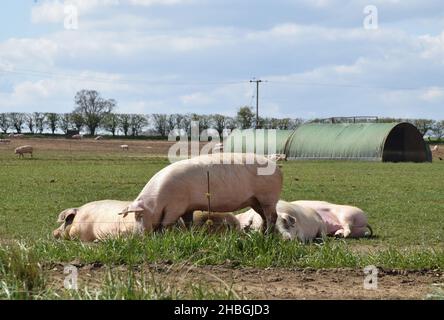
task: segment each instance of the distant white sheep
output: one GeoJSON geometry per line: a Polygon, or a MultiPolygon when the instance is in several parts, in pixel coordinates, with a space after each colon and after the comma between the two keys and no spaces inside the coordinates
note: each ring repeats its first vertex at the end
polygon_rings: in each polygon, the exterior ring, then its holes
{"type": "Polygon", "coordinates": [[[432,149],[431,151],[433,152],[437,152],[439,150],[439,146],[437,145],[435,145],[432,149]]]}
{"type": "Polygon", "coordinates": [[[127,145],[121,145],[120,148],[124,151],[128,151],[129,150],[129,146],[127,145]]]}
{"type": "Polygon", "coordinates": [[[74,139],[79,140],[83,138],[83,136],[79,134],[75,134],[77,135],[74,135],[70,138],[74,139]]]}
{"type": "Polygon", "coordinates": [[[217,143],[213,148],[213,152],[222,152],[224,147],[223,148],[223,143],[217,143]]]}
{"type": "Polygon", "coordinates": [[[101,140],[104,138],[102,136],[98,136],[94,139],[97,141],[101,140]]]}
{"type": "Polygon", "coordinates": [[[7,139],[0,139],[0,144],[8,144],[12,141],[11,140],[7,139]]]}
{"type": "Polygon", "coordinates": [[[29,145],[25,145],[27,146],[21,146],[15,149],[15,154],[18,154],[20,158],[21,157],[24,157],[24,154],[28,154],[27,153],[31,155],[32,158],[33,154],[33,147],[29,145]]]}
{"type": "Polygon", "coordinates": [[[286,161],[286,155],[284,154],[272,154],[267,156],[268,159],[273,161],[275,162],[282,161],[286,161]]]}
{"type": "Polygon", "coordinates": [[[24,137],[24,134],[16,134],[12,133],[8,135],[8,137],[13,138],[19,139],[24,137]]]}

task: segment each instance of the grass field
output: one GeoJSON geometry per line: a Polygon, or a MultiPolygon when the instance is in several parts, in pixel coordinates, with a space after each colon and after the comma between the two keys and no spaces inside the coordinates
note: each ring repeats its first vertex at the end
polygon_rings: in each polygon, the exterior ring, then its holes
{"type": "Polygon", "coordinates": [[[135,141],[128,154],[118,150],[119,141],[105,142],[67,142],[45,139],[37,140],[27,139],[26,143],[37,145],[34,159],[17,159],[13,153],[14,147],[24,141],[0,146],[0,269],[0,298],[120,298],[240,298],[225,284],[216,290],[203,284],[145,290],[144,282],[156,283],[150,276],[145,277],[139,272],[111,279],[112,273],[102,272],[101,277],[113,282],[99,293],[84,292],[68,293],[49,284],[50,275],[42,276],[56,265],[75,261],[78,265],[99,264],[104,267],[127,266],[130,270],[135,266],[157,263],[171,265],[189,264],[195,266],[227,266],[231,268],[333,268],[360,268],[372,264],[382,268],[409,270],[434,270],[442,276],[444,265],[444,189],[444,162],[436,160],[433,164],[346,162],[283,162],[284,184],[282,198],[286,200],[315,199],[355,205],[365,210],[375,233],[375,238],[356,240],[329,240],[324,243],[306,245],[283,241],[277,237],[264,237],[260,235],[241,236],[231,233],[210,236],[200,232],[187,232],[171,231],[142,238],[110,240],[99,244],[83,244],[76,242],[56,241],[51,238],[58,213],[66,208],[78,206],[90,201],[105,199],[133,200],[152,175],[168,164],[164,149],[158,147],[162,142],[135,141]]]}

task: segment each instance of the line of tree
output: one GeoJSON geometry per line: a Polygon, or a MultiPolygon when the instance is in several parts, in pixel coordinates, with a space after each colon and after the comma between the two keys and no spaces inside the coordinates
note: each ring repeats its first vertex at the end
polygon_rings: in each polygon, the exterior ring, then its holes
{"type": "MultiPolygon", "coordinates": [[[[190,132],[192,121],[198,121],[200,130],[212,128],[222,134],[224,129],[232,129],[236,128],[243,129],[251,128],[256,126],[255,112],[248,106],[239,108],[236,117],[231,117],[220,114],[202,115],[193,113],[181,114],[153,114],[149,115],[133,114],[119,114],[113,112],[117,106],[115,99],[105,99],[96,90],[80,90],[74,97],[75,107],[71,113],[43,113],[39,112],[29,113],[0,113],[0,130],[5,134],[12,131],[20,134],[24,130],[32,134],[41,134],[49,130],[53,135],[59,130],[67,134],[69,130],[84,131],[91,135],[95,135],[99,129],[113,135],[138,136],[145,132],[151,135],[167,136],[171,130],[180,129],[190,132]]],[[[438,139],[444,138],[444,121],[437,121],[429,119],[409,119],[379,118],[379,122],[399,122],[406,121],[415,125],[423,136],[428,134],[438,139]]],[[[284,129],[293,130],[305,121],[301,119],[281,118],[265,118],[259,118],[258,127],[266,129],[284,129]]]]}
{"type": "MultiPolygon", "coordinates": [[[[57,113],[43,113],[36,112],[32,113],[0,113],[0,130],[5,134],[13,132],[17,133],[21,133],[25,131],[31,134],[41,134],[45,132],[50,132],[54,134],[61,131],[65,134],[72,130],[83,132],[94,135],[100,130],[114,136],[120,135],[129,136],[138,136],[146,132],[152,134],[166,137],[172,129],[182,129],[189,133],[191,129],[191,121],[198,121],[200,130],[212,128],[222,134],[224,129],[229,129],[240,128],[244,129],[252,127],[252,123],[249,118],[245,118],[242,114],[235,117],[231,117],[219,114],[207,115],[201,115],[192,113],[184,114],[153,114],[149,115],[108,113],[96,121],[87,122],[82,113],[76,112],[59,114],[57,113]]],[[[274,129],[293,129],[303,122],[301,119],[293,119],[261,118],[261,128],[274,129]]]]}

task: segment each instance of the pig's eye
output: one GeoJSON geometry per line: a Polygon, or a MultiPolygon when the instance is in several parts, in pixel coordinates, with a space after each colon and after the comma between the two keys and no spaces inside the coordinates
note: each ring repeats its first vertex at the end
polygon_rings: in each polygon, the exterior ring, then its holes
{"type": "Polygon", "coordinates": [[[66,217],[65,222],[65,228],[73,223],[74,218],[75,216],[74,214],[70,214],[70,215],[66,217]]]}

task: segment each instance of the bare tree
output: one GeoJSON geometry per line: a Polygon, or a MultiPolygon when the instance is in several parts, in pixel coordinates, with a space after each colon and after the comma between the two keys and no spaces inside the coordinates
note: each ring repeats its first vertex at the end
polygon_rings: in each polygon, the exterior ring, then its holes
{"type": "Polygon", "coordinates": [[[119,117],[119,128],[121,129],[125,136],[128,136],[128,134],[130,126],[130,115],[128,114],[120,114],[119,117]]]}
{"type": "Polygon", "coordinates": [[[29,131],[32,135],[34,132],[34,118],[32,114],[26,114],[24,115],[25,119],[25,123],[28,128],[29,131]]]}
{"type": "Polygon", "coordinates": [[[305,122],[303,119],[299,118],[294,118],[296,119],[291,119],[289,125],[288,129],[294,130],[298,128],[300,126],[305,122]]]}
{"type": "Polygon", "coordinates": [[[200,115],[199,118],[199,129],[201,130],[205,130],[209,128],[213,125],[211,116],[207,115],[200,115]]]}
{"type": "Polygon", "coordinates": [[[73,112],[72,114],[71,112],[71,121],[76,129],[76,130],[80,132],[82,129],[85,123],[84,119],[82,114],[77,112],[73,112]]]}
{"type": "Polygon", "coordinates": [[[175,129],[176,125],[176,114],[170,114],[167,116],[166,123],[167,123],[166,127],[166,131],[170,131],[174,129],[175,129]]]}
{"type": "Polygon", "coordinates": [[[55,134],[55,132],[57,129],[57,125],[59,117],[60,116],[56,113],[47,113],[45,114],[46,118],[46,121],[48,126],[52,133],[53,134],[55,134]]]}
{"type": "Polygon", "coordinates": [[[182,114],[176,114],[174,115],[175,119],[175,124],[173,128],[174,129],[178,129],[182,128],[184,119],[186,117],[182,114]]]}
{"type": "Polygon", "coordinates": [[[138,136],[141,132],[146,125],[147,127],[148,122],[146,117],[142,115],[135,114],[131,114],[133,115],[130,115],[130,124],[131,132],[132,136],[138,136]]]}
{"type": "Polygon", "coordinates": [[[16,131],[17,133],[21,133],[22,131],[23,126],[25,122],[25,115],[22,113],[10,113],[10,118],[12,125],[16,131]]]}
{"type": "Polygon", "coordinates": [[[432,130],[434,136],[439,142],[444,136],[444,120],[440,120],[442,121],[436,121],[436,122],[431,130],[432,130]]]}
{"type": "Polygon", "coordinates": [[[154,127],[157,133],[164,137],[167,135],[167,115],[163,114],[153,114],[152,117],[154,127]]]}
{"type": "Polygon", "coordinates": [[[181,128],[189,134],[190,134],[191,128],[192,115],[190,114],[186,114],[185,116],[184,114],[181,124],[181,128]]]}
{"type": "Polygon", "coordinates": [[[120,120],[118,115],[113,113],[109,113],[104,117],[102,125],[104,129],[110,132],[113,136],[113,138],[116,134],[119,128],[120,120]]]}
{"type": "Polygon", "coordinates": [[[221,134],[223,133],[224,129],[230,129],[233,121],[232,118],[229,117],[224,115],[218,114],[216,114],[212,116],[212,123],[215,129],[221,134]]]}
{"type": "Polygon", "coordinates": [[[112,99],[107,100],[102,98],[98,92],[94,90],[82,90],[76,93],[75,102],[77,106],[74,112],[82,114],[85,124],[88,128],[91,135],[95,135],[97,129],[103,120],[106,115],[110,113],[114,109],[116,105],[116,101],[112,99]]]}
{"type": "Polygon", "coordinates": [[[11,124],[9,116],[7,113],[1,113],[0,116],[0,129],[6,134],[11,126],[11,124]]]}
{"type": "Polygon", "coordinates": [[[45,117],[44,113],[36,112],[34,112],[32,116],[33,116],[35,126],[36,130],[37,133],[42,134],[44,130],[45,117]]]}
{"type": "Polygon", "coordinates": [[[71,126],[72,122],[72,115],[69,113],[63,113],[65,114],[61,114],[59,117],[58,125],[61,130],[66,134],[67,134],[71,126]]]}
{"type": "Polygon", "coordinates": [[[415,119],[411,120],[411,123],[417,127],[422,136],[425,136],[433,127],[435,121],[434,120],[426,119],[415,119]]]}

